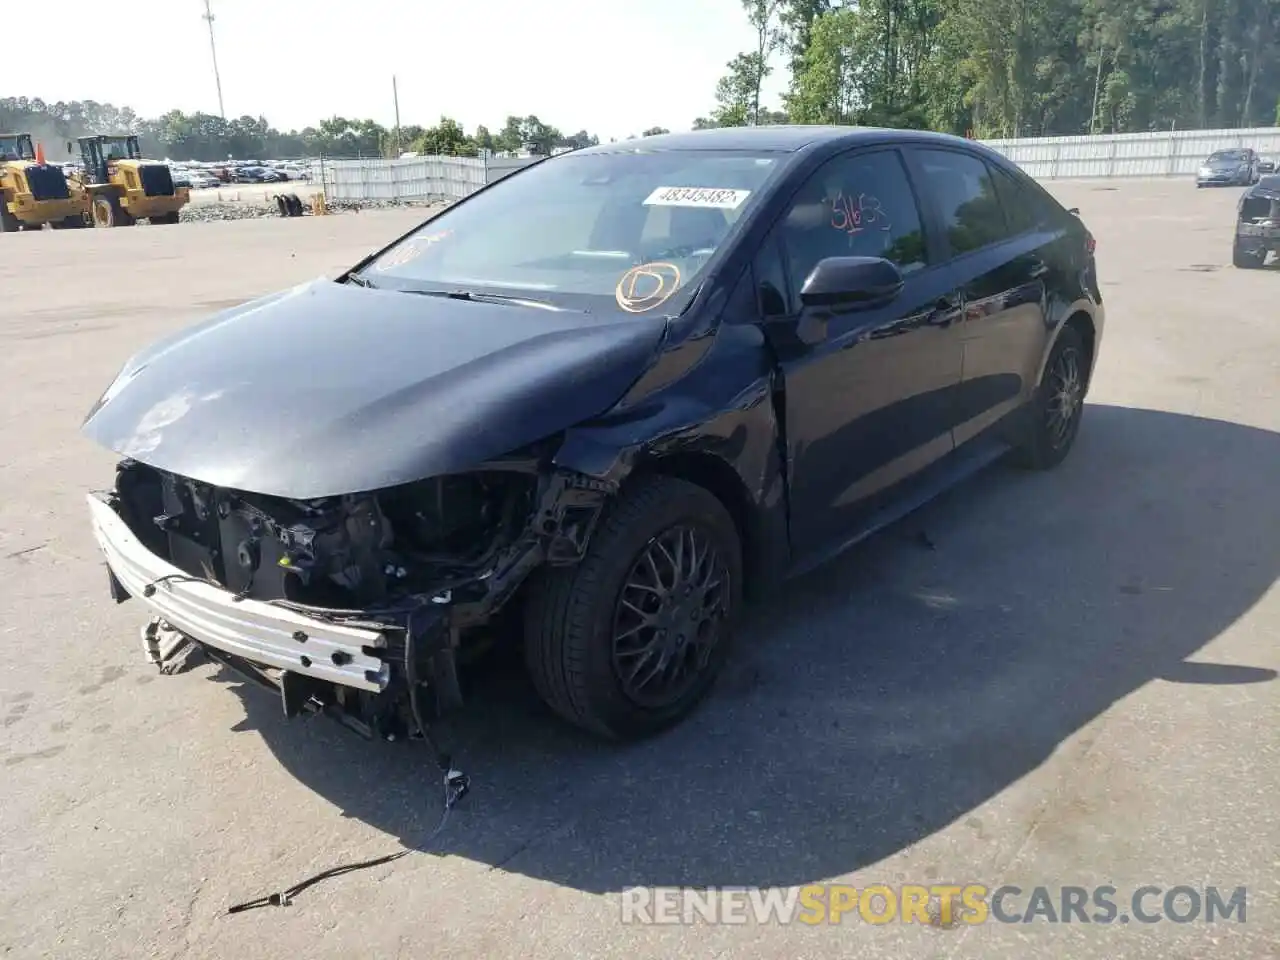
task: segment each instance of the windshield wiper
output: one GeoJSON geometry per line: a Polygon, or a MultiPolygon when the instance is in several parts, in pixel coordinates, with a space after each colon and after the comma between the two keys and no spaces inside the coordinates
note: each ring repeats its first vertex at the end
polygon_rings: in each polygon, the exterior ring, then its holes
{"type": "Polygon", "coordinates": [[[365,288],[377,289],[371,281],[362,275],[351,273],[346,277],[346,282],[350,284],[365,288]]]}
{"type": "Polygon", "coordinates": [[[566,308],[560,307],[545,300],[511,295],[476,292],[463,289],[451,290],[422,290],[408,289],[403,292],[426,296],[433,296],[465,301],[509,304],[562,312],[566,308]]]}

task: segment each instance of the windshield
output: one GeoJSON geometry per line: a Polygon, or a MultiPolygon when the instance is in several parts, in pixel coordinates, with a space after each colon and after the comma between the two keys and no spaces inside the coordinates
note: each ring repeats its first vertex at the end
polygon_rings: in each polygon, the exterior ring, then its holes
{"type": "Polygon", "coordinates": [[[102,155],[107,161],[135,158],[136,151],[130,149],[131,145],[128,138],[121,137],[117,138],[104,138],[101,143],[102,155]]]}
{"type": "Polygon", "coordinates": [[[1236,149],[1238,150],[1226,150],[1213,153],[1209,158],[1209,162],[1218,161],[1242,161],[1248,158],[1244,150],[1236,149]]]}
{"type": "Polygon", "coordinates": [[[667,314],[696,289],[695,281],[736,222],[756,203],[782,163],[782,155],[750,152],[665,151],[567,155],[542,162],[445,211],[383,254],[361,272],[361,280],[375,286],[421,292],[468,291],[524,297],[577,308],[645,313],[661,306],[667,314]]]}
{"type": "Polygon", "coordinates": [[[0,160],[16,161],[23,159],[34,159],[24,138],[15,136],[0,137],[0,160]]]}

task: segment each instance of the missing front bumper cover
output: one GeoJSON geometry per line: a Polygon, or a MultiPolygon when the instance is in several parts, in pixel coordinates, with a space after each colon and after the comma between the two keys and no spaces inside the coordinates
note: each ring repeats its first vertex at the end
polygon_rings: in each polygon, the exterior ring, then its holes
{"type": "Polygon", "coordinates": [[[91,494],[88,499],[95,535],[107,561],[111,594],[118,602],[135,596],[150,608],[154,619],[143,632],[147,658],[168,673],[170,662],[199,649],[216,661],[279,692],[286,717],[317,711],[332,715],[367,737],[393,737],[426,731],[427,723],[459,708],[464,701],[456,662],[467,632],[489,624],[538,565],[574,563],[582,557],[611,486],[568,471],[557,471],[541,477],[535,506],[522,535],[491,554],[489,564],[472,579],[444,585],[430,596],[403,597],[399,606],[361,611],[330,611],[235,593],[214,581],[185,572],[156,553],[135,534],[111,495],[91,494]]]}

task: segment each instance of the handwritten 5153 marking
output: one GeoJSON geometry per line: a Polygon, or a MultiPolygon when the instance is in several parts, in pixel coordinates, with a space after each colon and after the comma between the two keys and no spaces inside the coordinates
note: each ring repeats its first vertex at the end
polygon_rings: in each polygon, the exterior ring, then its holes
{"type": "Polygon", "coordinates": [[[848,195],[840,191],[830,202],[832,206],[831,226],[835,229],[852,235],[868,229],[891,230],[891,224],[877,197],[865,194],[848,195]]]}

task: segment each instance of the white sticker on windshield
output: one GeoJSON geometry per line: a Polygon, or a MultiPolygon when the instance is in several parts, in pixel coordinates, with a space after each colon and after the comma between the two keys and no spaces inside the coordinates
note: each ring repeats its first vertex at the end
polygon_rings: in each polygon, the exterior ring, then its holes
{"type": "Polygon", "coordinates": [[[737,209],[747,198],[752,191],[720,188],[662,186],[653,191],[642,203],[646,205],[696,207],[723,209],[737,209]]]}

